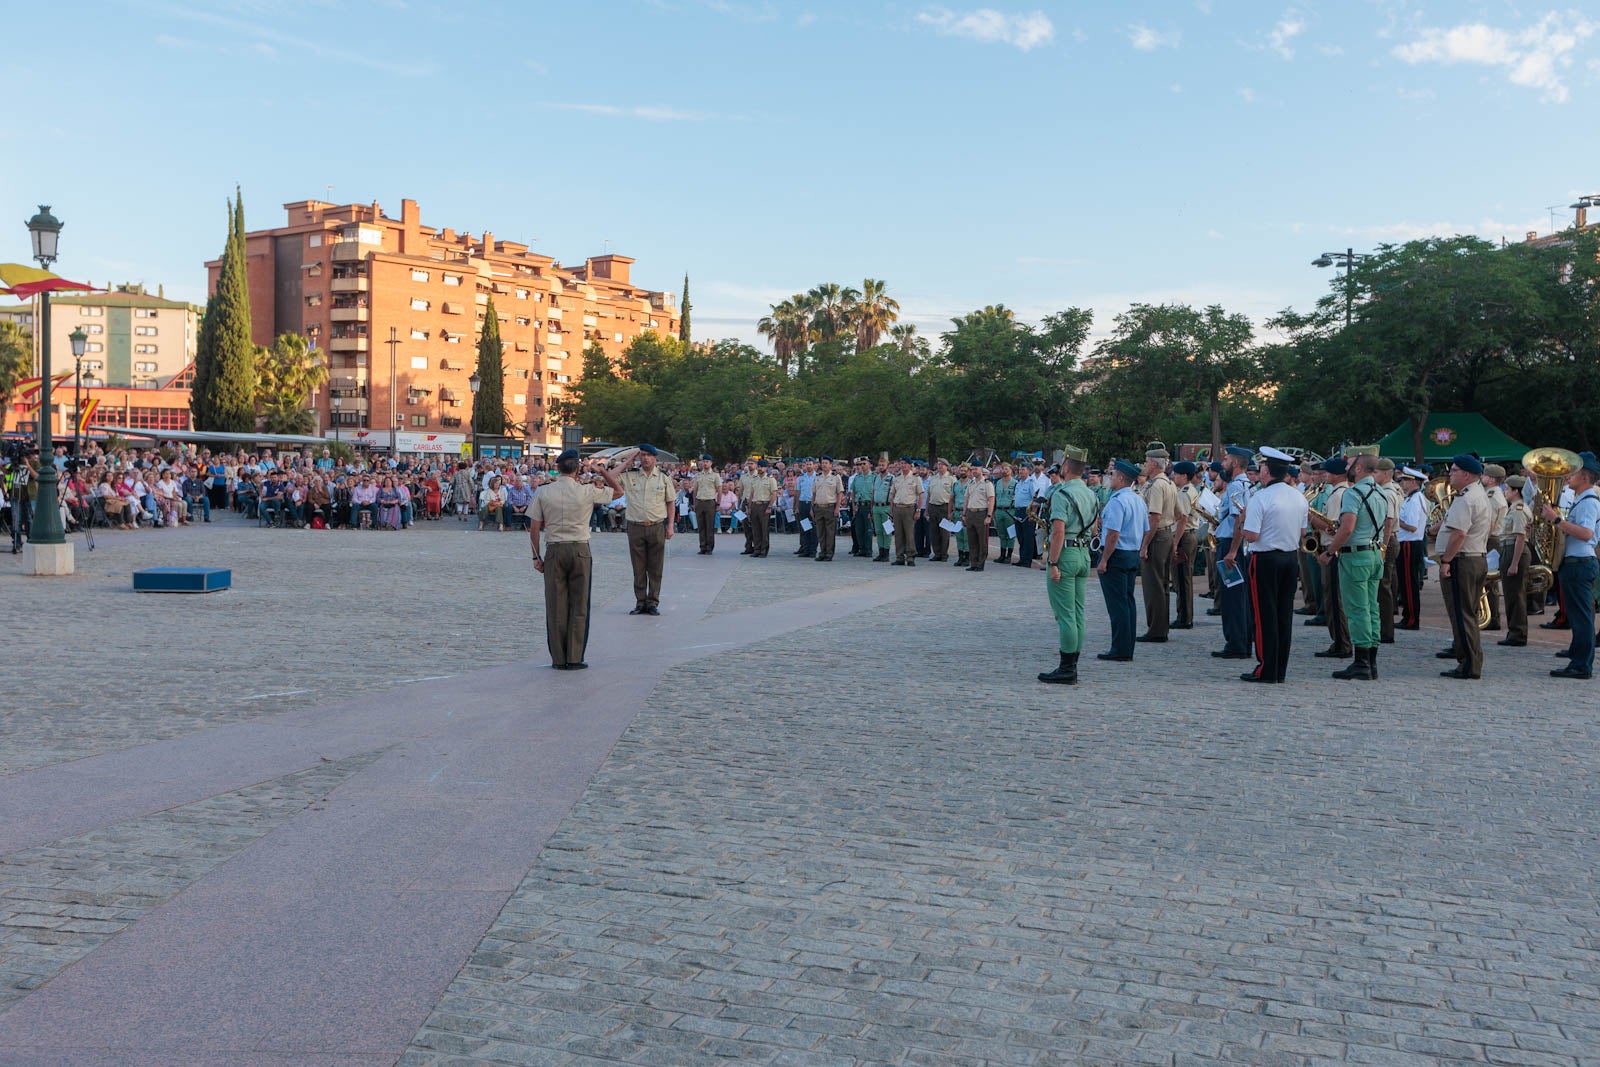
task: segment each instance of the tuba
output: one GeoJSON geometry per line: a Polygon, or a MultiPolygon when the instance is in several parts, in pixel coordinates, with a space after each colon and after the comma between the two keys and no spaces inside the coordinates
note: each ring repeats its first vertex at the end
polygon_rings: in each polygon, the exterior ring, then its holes
{"type": "Polygon", "coordinates": [[[1532,449],[1522,457],[1521,465],[1537,486],[1532,494],[1523,495],[1534,516],[1527,536],[1532,558],[1526,582],[1529,595],[1542,598],[1554,584],[1554,567],[1560,562],[1561,535],[1554,524],[1540,517],[1540,500],[1557,508],[1564,480],[1581,466],[1580,458],[1569,450],[1552,447],[1532,449]]]}

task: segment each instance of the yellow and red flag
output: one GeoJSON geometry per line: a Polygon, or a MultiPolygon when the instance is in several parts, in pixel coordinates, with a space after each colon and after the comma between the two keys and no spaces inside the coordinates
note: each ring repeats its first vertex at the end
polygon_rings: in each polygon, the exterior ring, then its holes
{"type": "Polygon", "coordinates": [[[94,286],[65,279],[49,271],[16,263],[0,263],[0,293],[8,293],[20,299],[28,299],[42,292],[65,290],[97,291],[94,286]]]}

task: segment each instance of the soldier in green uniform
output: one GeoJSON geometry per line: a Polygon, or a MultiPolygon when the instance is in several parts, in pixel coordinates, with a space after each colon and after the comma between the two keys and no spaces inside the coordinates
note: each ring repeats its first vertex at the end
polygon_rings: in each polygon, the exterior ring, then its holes
{"type": "Polygon", "coordinates": [[[871,494],[873,526],[876,533],[878,553],[873,562],[890,562],[890,551],[893,545],[892,536],[884,527],[890,516],[890,494],[894,478],[888,471],[887,455],[880,457],[873,478],[871,494]]]}
{"type": "Polygon", "coordinates": [[[1090,568],[1088,543],[1100,510],[1095,494],[1084,482],[1082,477],[1087,456],[1086,450],[1068,445],[1063,450],[1064,457],[1060,465],[1063,478],[1052,490],[1048,499],[1048,533],[1045,556],[1047,564],[1047,596],[1058,627],[1060,663],[1055,670],[1037,675],[1042,683],[1076,684],[1078,677],[1078,660],[1083,645],[1086,587],[1090,568]]]}
{"type": "Polygon", "coordinates": [[[1349,475],[1355,482],[1342,494],[1338,524],[1322,558],[1339,568],[1337,585],[1355,655],[1353,664],[1332,674],[1337,679],[1376,680],[1376,655],[1380,641],[1378,587],[1384,567],[1384,539],[1389,504],[1387,495],[1373,478],[1379,458],[1371,454],[1357,454],[1349,460],[1349,475]]]}
{"type": "MultiPolygon", "coordinates": [[[[951,507],[950,518],[957,522],[961,522],[965,507],[966,489],[966,481],[969,475],[969,466],[963,462],[955,471],[956,480],[951,487],[951,507]]],[[[964,567],[969,566],[969,544],[965,525],[954,536],[959,557],[953,566],[964,567]]]]}
{"type": "Polygon", "coordinates": [[[852,524],[852,555],[870,558],[872,554],[872,476],[869,462],[866,457],[859,457],[854,461],[855,472],[848,484],[852,524]]]}
{"type": "Polygon", "coordinates": [[[1016,487],[1016,480],[1012,466],[1008,463],[1001,463],[994,486],[996,503],[996,523],[999,540],[1000,552],[997,562],[1002,564],[1011,562],[1015,539],[1008,533],[1013,528],[1011,516],[1011,507],[1016,487]]]}

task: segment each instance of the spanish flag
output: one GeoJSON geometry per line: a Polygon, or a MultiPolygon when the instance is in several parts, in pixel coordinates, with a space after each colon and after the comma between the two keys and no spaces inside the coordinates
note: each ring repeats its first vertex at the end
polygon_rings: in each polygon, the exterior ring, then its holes
{"type": "Polygon", "coordinates": [[[0,293],[8,293],[20,299],[28,299],[43,292],[65,290],[98,291],[92,285],[70,281],[46,270],[13,263],[0,263],[0,293]]]}
{"type": "Polygon", "coordinates": [[[90,423],[100,403],[99,398],[91,398],[86,403],[78,418],[77,432],[81,435],[86,435],[90,423]]]}

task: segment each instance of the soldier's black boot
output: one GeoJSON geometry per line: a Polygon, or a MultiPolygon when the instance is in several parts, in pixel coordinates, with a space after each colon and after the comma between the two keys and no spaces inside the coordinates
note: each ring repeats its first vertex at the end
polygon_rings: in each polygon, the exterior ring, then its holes
{"type": "Polygon", "coordinates": [[[1372,671],[1369,658],[1370,650],[1363,648],[1355,648],[1354,653],[1354,660],[1350,665],[1339,671],[1332,672],[1332,677],[1340,679],[1369,680],[1374,680],[1375,676],[1372,671]]]}
{"type": "Polygon", "coordinates": [[[1055,684],[1076,684],[1078,679],[1077,668],[1078,653],[1060,653],[1060,661],[1058,666],[1054,671],[1038,674],[1038,681],[1055,684]]]}
{"type": "Polygon", "coordinates": [[[880,563],[889,561],[889,550],[885,548],[880,548],[878,553],[873,562],[878,562],[880,563]]]}
{"type": "Polygon", "coordinates": [[[958,557],[954,564],[957,567],[963,567],[967,565],[968,561],[968,553],[964,551],[958,551],[958,557]]]}
{"type": "Polygon", "coordinates": [[[1369,648],[1367,661],[1371,679],[1375,681],[1378,677],[1376,662],[1378,648],[1369,648]]]}

